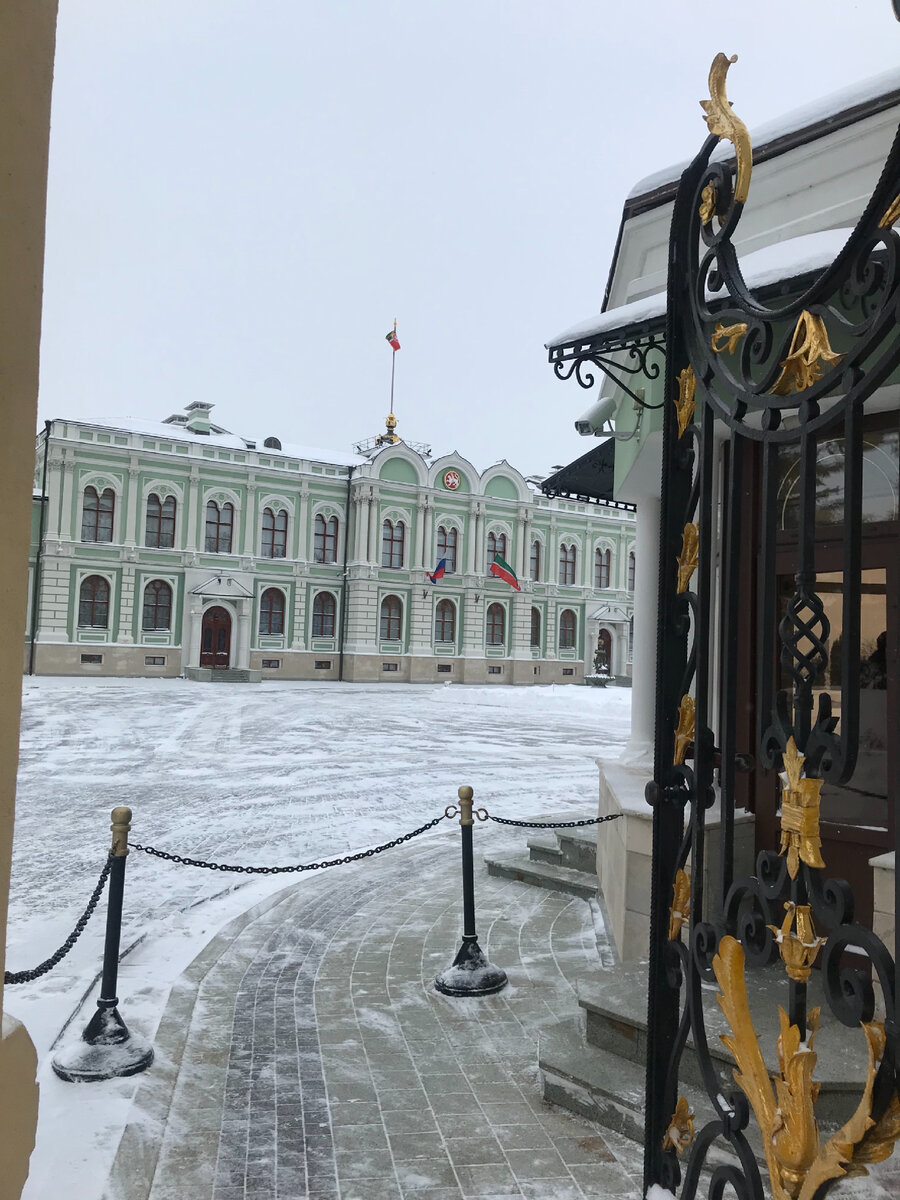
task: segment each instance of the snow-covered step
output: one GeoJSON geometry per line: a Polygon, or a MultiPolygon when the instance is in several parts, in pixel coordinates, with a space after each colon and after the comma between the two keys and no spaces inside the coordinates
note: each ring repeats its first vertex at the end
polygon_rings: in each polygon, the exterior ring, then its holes
{"type": "Polygon", "coordinates": [[[529,837],[527,843],[530,861],[540,862],[552,865],[562,865],[562,854],[557,837],[551,833],[540,833],[529,837]]]}
{"type": "Polygon", "coordinates": [[[507,855],[485,856],[484,861],[487,866],[489,874],[513,879],[536,886],[568,893],[586,900],[595,898],[597,891],[597,876],[559,865],[534,861],[522,855],[507,855]]]}

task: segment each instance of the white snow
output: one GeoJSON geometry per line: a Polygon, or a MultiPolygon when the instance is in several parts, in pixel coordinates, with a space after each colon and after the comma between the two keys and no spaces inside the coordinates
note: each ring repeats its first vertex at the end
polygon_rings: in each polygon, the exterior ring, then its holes
{"type": "MultiPolygon", "coordinates": [[[[790,134],[828,120],[843,112],[900,88],[900,70],[893,69],[860,81],[782,114],[775,119],[751,130],[752,145],[757,149],[790,134]]],[[[639,180],[630,191],[628,200],[645,195],[679,178],[690,161],[685,160],[657,171],[639,180]]],[[[721,140],[711,157],[714,162],[733,157],[734,151],[729,142],[721,140]]]]}
{"type": "Polygon", "coordinates": [[[671,1192],[658,1184],[652,1184],[646,1194],[646,1200],[676,1200],[671,1192]]]}
{"type": "MultiPolygon", "coordinates": [[[[597,753],[616,754],[629,733],[631,691],[619,688],[300,684],[204,685],[185,681],[36,678],[24,682],[22,733],[6,965],[9,971],[32,967],[52,953],[71,931],[100,873],[109,845],[109,812],[122,803],[134,809],[131,840],[195,858],[258,865],[307,862],[374,845],[416,828],[454,802],[461,783],[473,786],[477,804],[500,816],[525,816],[597,804],[597,753]]],[[[40,982],[6,988],[9,1012],[23,1021],[39,1051],[41,1100],[38,1140],[23,1200],[56,1200],[60,1178],[79,1200],[99,1198],[137,1081],[127,1077],[96,1084],[64,1084],[49,1070],[50,1051],[68,1022],[64,1043],[79,1035],[95,1006],[105,921],[105,900],[69,956],[40,982]]],[[[214,934],[228,921],[299,876],[245,877],[173,865],[132,850],[127,863],[119,988],[121,1014],[134,1033],[152,1039],[173,982],[214,934]]],[[[478,827],[476,853],[485,853],[493,826],[478,827]]]]}
{"type": "MultiPolygon", "coordinates": [[[[746,285],[751,288],[760,288],[779,281],[796,277],[829,266],[844,247],[852,231],[845,227],[813,233],[776,243],[748,254],[739,260],[746,285]]],[[[546,343],[548,349],[580,340],[587,340],[603,333],[628,327],[662,316],[666,312],[667,294],[660,292],[601,313],[569,328],[546,343]]],[[[726,293],[706,290],[707,300],[725,297],[726,293]]]]}

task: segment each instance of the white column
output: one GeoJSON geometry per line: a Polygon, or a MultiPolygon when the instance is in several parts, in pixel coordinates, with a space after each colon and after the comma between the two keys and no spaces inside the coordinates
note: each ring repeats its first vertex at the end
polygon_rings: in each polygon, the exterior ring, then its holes
{"type": "Polygon", "coordinates": [[[592,584],[593,551],[591,543],[591,532],[589,528],[585,528],[582,557],[582,570],[581,574],[582,586],[587,589],[591,588],[592,584]]]}
{"type": "Polygon", "coordinates": [[[620,760],[629,765],[652,767],[654,747],[656,682],[657,567],[660,525],[660,501],[658,497],[646,496],[641,498],[637,512],[635,547],[634,633],[632,663],[632,724],[630,740],[620,760]]]}
{"type": "Polygon", "coordinates": [[[469,504],[469,520],[466,532],[466,573],[470,575],[475,574],[477,526],[478,522],[478,505],[474,501],[469,504]]]}
{"type": "Polygon", "coordinates": [[[137,546],[138,490],[138,482],[139,470],[136,463],[130,466],[128,473],[128,494],[125,523],[122,539],[124,545],[132,547],[137,546]]]}
{"type": "MultiPolygon", "coordinates": [[[[533,538],[532,519],[530,513],[526,513],[523,535],[523,547],[522,558],[523,568],[520,574],[520,580],[530,579],[531,557],[531,546],[533,538]]],[[[529,640],[530,638],[530,624],[529,626],[529,640]]]]}
{"type": "Polygon", "coordinates": [[[364,562],[366,555],[369,515],[367,498],[360,490],[354,498],[355,523],[355,546],[353,556],[354,562],[364,562]]]}
{"type": "Polygon", "coordinates": [[[199,477],[199,467],[192,465],[190,473],[190,480],[187,519],[184,540],[186,551],[196,551],[197,545],[198,501],[199,477]]]}
{"type": "Polygon", "coordinates": [[[247,496],[246,511],[244,515],[244,525],[242,541],[242,552],[244,556],[255,556],[257,549],[256,543],[257,507],[257,488],[252,481],[247,488],[247,496]]]}
{"type": "Polygon", "coordinates": [[[477,574],[482,575],[486,573],[485,564],[485,514],[480,504],[477,504],[476,520],[475,553],[475,570],[477,574]]]}
{"type": "Polygon", "coordinates": [[[516,574],[520,580],[524,580],[526,572],[525,530],[526,524],[525,512],[524,508],[519,508],[517,516],[516,551],[514,561],[516,574]]]}
{"type": "Polygon", "coordinates": [[[300,561],[308,561],[308,536],[309,518],[308,514],[309,500],[309,483],[303,480],[300,487],[300,500],[295,533],[296,558],[300,561]]]}
{"type": "Polygon", "coordinates": [[[379,508],[374,490],[370,498],[368,527],[367,558],[368,563],[378,565],[380,561],[380,556],[376,556],[378,547],[378,523],[379,508]]]}
{"type": "Polygon", "coordinates": [[[424,498],[417,499],[416,518],[415,547],[413,566],[421,570],[424,566],[424,539],[425,517],[426,502],[424,498]]]}
{"type": "Polygon", "coordinates": [[[80,540],[80,530],[72,528],[77,512],[77,505],[73,505],[73,494],[75,462],[71,451],[64,451],[68,460],[62,464],[62,490],[61,523],[59,533],[61,539],[80,540]]]}
{"type": "Polygon", "coordinates": [[[46,516],[45,533],[46,537],[56,539],[60,532],[60,514],[62,479],[66,470],[63,458],[58,451],[48,454],[48,466],[46,488],[46,516]]]}

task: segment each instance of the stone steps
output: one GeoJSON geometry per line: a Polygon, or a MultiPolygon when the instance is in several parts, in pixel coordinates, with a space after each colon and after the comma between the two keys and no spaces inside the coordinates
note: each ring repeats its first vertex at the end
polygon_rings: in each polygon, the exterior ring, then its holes
{"type": "MultiPolygon", "coordinates": [[[[533,885],[574,895],[586,900],[593,900],[597,897],[598,883],[596,872],[596,827],[588,826],[584,828],[530,831],[526,842],[528,854],[489,855],[484,858],[489,874],[513,879],[533,885]]],[[[528,819],[539,821],[584,819],[584,813],[571,812],[537,816],[528,819]]]]}
{"type": "Polygon", "coordinates": [[[568,893],[588,901],[594,899],[597,893],[597,877],[565,866],[533,861],[522,855],[504,855],[500,856],[485,856],[484,860],[490,875],[505,877],[536,886],[568,893]]]}

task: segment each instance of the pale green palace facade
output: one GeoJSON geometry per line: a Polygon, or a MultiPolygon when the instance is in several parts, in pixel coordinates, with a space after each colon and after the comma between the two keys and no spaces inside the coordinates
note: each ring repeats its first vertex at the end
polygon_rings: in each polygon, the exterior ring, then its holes
{"type": "Polygon", "coordinates": [[[38,437],[25,670],[41,674],[145,676],[479,683],[579,683],[591,672],[599,636],[613,677],[630,683],[635,517],[630,507],[548,497],[504,461],[480,473],[457,452],[435,459],[397,439],[358,454],[342,454],[238,437],[211,422],[209,404],[197,402],[162,423],[129,420],[116,425],[54,419],[38,437]],[[521,592],[487,573],[496,552],[518,575],[521,592]],[[444,578],[433,585],[428,578],[442,557],[449,561],[444,578]]]}

